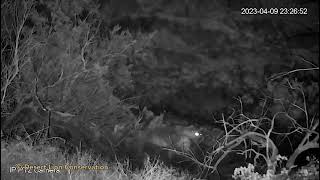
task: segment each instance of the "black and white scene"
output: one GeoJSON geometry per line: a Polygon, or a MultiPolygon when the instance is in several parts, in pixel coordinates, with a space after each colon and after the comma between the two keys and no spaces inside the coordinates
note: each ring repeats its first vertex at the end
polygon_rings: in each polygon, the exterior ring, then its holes
{"type": "Polygon", "coordinates": [[[319,180],[319,0],[1,0],[1,180],[319,180]]]}

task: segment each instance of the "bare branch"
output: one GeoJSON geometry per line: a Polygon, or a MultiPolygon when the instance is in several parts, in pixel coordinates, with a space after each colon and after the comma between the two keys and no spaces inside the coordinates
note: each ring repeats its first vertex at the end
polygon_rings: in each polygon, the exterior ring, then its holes
{"type": "Polygon", "coordinates": [[[303,68],[292,70],[287,72],[283,72],[273,75],[269,78],[267,78],[271,80],[269,81],[272,81],[276,79],[278,79],[285,76],[289,75],[293,73],[304,71],[310,71],[319,70],[319,67],[315,67],[311,68],[303,68]]]}
{"type": "MultiPolygon", "coordinates": [[[[308,131],[305,136],[302,141],[301,141],[299,145],[295,150],[293,154],[292,154],[287,162],[286,166],[289,170],[290,169],[294,166],[294,163],[299,154],[300,154],[305,151],[309,149],[315,148],[319,148],[319,142],[318,144],[319,134],[317,134],[315,138],[312,139],[314,140],[310,140],[310,136],[313,134],[310,130],[309,133],[308,131]]],[[[319,124],[319,120],[317,120],[317,121],[313,126],[311,129],[313,131],[315,131],[319,124]]]]}

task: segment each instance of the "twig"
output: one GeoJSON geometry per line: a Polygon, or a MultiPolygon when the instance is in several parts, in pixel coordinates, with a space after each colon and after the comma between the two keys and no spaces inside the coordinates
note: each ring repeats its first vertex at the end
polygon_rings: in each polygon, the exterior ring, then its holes
{"type": "Polygon", "coordinates": [[[316,67],[312,68],[302,68],[293,70],[286,72],[282,72],[274,75],[267,79],[271,79],[269,80],[272,81],[276,79],[278,79],[284,76],[286,76],[293,73],[302,71],[306,71],[319,70],[319,67],[316,67]]]}

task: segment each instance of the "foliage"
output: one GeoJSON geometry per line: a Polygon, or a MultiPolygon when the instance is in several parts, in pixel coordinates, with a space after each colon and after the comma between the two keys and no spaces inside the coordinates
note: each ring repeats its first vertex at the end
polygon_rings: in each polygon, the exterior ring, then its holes
{"type": "Polygon", "coordinates": [[[292,176],[292,179],[319,179],[319,160],[317,158],[308,156],[307,155],[306,159],[309,163],[306,165],[299,168],[297,172],[292,176]]]}
{"type": "Polygon", "coordinates": [[[243,167],[237,168],[235,169],[234,174],[232,177],[235,179],[248,180],[268,180],[268,176],[266,174],[263,178],[259,173],[255,172],[254,171],[254,166],[252,164],[248,164],[248,166],[247,167],[243,167]]]}
{"type": "MultiPolygon", "coordinates": [[[[319,161],[315,159],[309,159],[310,163],[306,166],[303,166],[298,169],[298,171],[294,172],[289,175],[289,171],[287,169],[283,168],[280,173],[276,175],[267,173],[263,175],[258,174],[260,173],[255,172],[255,169],[253,165],[249,163],[247,167],[243,167],[237,168],[234,170],[234,174],[232,175],[233,179],[246,180],[277,180],[298,179],[303,179],[314,180],[318,179],[319,173],[319,161]]],[[[287,160],[284,156],[277,161],[280,161],[287,160]]]]}
{"type": "Polygon", "coordinates": [[[158,161],[151,161],[150,159],[146,159],[144,168],[138,171],[131,171],[126,161],[113,163],[105,161],[89,152],[79,152],[72,155],[68,155],[53,146],[45,145],[41,145],[33,146],[22,141],[20,142],[12,142],[8,144],[1,140],[1,177],[5,179],[16,179],[16,180],[29,178],[34,179],[40,179],[44,180],[49,179],[69,179],[82,180],[99,179],[122,180],[133,179],[158,180],[169,179],[171,180],[186,179],[190,178],[187,173],[180,173],[175,169],[167,167],[158,161]],[[22,173],[15,172],[9,173],[9,167],[21,167],[23,166],[42,166],[41,170],[46,171],[51,170],[51,173],[46,173],[42,172],[38,169],[33,170],[26,168],[27,172],[31,171],[33,173],[22,173]],[[85,167],[85,166],[94,168],[97,167],[102,167],[102,170],[71,170],[65,169],[65,166],[72,166],[75,165],[85,167]],[[63,166],[62,170],[57,166],[63,166]],[[34,173],[33,171],[38,171],[38,173],[34,173]],[[52,172],[56,169],[55,173],[52,172]]]}
{"type": "Polygon", "coordinates": [[[294,98],[290,100],[290,93],[281,94],[276,100],[281,101],[286,109],[278,109],[273,113],[271,119],[266,112],[269,110],[263,104],[262,113],[255,118],[248,117],[243,110],[243,104],[240,98],[238,99],[240,103],[240,111],[235,110],[226,118],[222,115],[221,123],[225,132],[223,137],[216,143],[202,161],[195,159],[193,161],[206,168],[210,169],[216,171],[220,163],[225,159],[228,154],[235,153],[241,154],[255,163],[253,165],[249,164],[247,168],[239,168],[235,170],[234,178],[247,179],[278,179],[282,176],[287,176],[295,166],[294,165],[298,156],[302,153],[310,149],[319,149],[319,135],[318,131],[319,125],[319,119],[317,112],[309,111],[308,105],[304,91],[300,83],[286,79],[288,84],[287,90],[291,90],[294,98]],[[289,139],[294,137],[297,144],[293,144],[293,149],[288,159],[280,155],[282,149],[278,149],[282,142],[275,139],[280,136],[284,136],[289,139]],[[276,125],[276,121],[282,121],[285,117],[289,122],[285,125],[292,128],[286,128],[285,131],[279,131],[276,125]],[[254,171],[254,167],[259,168],[259,164],[266,164],[267,166],[262,168],[266,174],[262,176],[254,171]],[[294,113],[293,107],[302,112],[300,114],[294,113]],[[285,166],[280,164],[285,160],[285,166]],[[289,96],[284,98],[284,94],[289,96]]]}
{"type": "Polygon", "coordinates": [[[34,6],[33,1],[2,1],[1,4],[1,41],[1,58],[3,63],[1,63],[1,110],[2,114],[5,112],[12,110],[12,105],[16,101],[20,102],[20,96],[24,96],[24,94],[20,94],[18,95],[12,92],[19,88],[20,84],[16,82],[18,78],[21,79],[20,74],[23,68],[30,62],[32,57],[31,53],[41,45],[35,38],[33,35],[34,31],[33,29],[26,29],[25,26],[27,20],[34,10],[34,6]]]}
{"type": "MultiPolygon", "coordinates": [[[[54,122],[60,122],[71,131],[81,128],[83,133],[74,133],[73,136],[84,136],[85,138],[72,138],[89,141],[95,147],[111,154],[120,149],[119,144],[133,131],[141,126],[139,117],[132,113],[132,109],[139,109],[136,103],[143,106],[167,108],[178,115],[191,116],[193,121],[205,117],[203,121],[209,123],[206,118],[230,106],[233,96],[240,96],[238,109],[220,121],[226,135],[211,149],[211,153],[207,154],[203,162],[193,159],[199,164],[214,171],[227,154],[240,150],[245,156],[254,155],[255,166],[259,166],[259,162],[267,162],[272,173],[278,173],[276,160],[284,143],[288,143],[292,146],[286,168],[290,169],[298,155],[310,148],[318,147],[318,121],[319,95],[317,58],[305,59],[308,53],[300,49],[292,49],[287,52],[285,43],[269,44],[264,40],[269,36],[281,41],[276,32],[269,33],[262,28],[256,32],[256,26],[263,24],[270,30],[275,21],[268,22],[257,18],[243,20],[239,17],[218,11],[212,12],[217,9],[215,2],[206,7],[195,1],[183,1],[182,5],[177,1],[169,2],[160,0],[148,1],[141,0],[137,1],[110,1],[114,7],[105,7],[109,12],[103,12],[104,7],[100,7],[93,0],[43,1],[16,1],[3,0],[1,4],[1,114],[4,119],[9,119],[30,100],[40,109],[53,113],[54,122]],[[104,25],[104,21],[116,22],[117,17],[127,16],[138,12],[157,13],[145,19],[156,20],[154,28],[162,27],[158,32],[147,34],[125,29],[127,27],[104,25]],[[260,92],[264,94],[263,99],[259,99],[260,92]],[[106,27],[105,33],[100,31],[106,27]]],[[[264,6],[272,6],[273,1],[262,1],[258,2],[264,6]]],[[[286,19],[280,18],[279,22],[291,23],[286,19]]],[[[248,172],[253,172],[250,166],[248,172]]]]}
{"type": "Polygon", "coordinates": [[[115,125],[123,126],[129,130],[134,126],[136,118],[129,108],[137,108],[134,104],[130,105],[115,96],[117,88],[129,90],[133,88],[130,66],[131,59],[141,54],[148,44],[150,37],[147,33],[134,35],[127,31],[122,30],[118,25],[109,32],[111,39],[101,37],[99,30],[101,23],[100,17],[96,10],[97,6],[86,1],[48,1],[48,3],[29,1],[5,1],[1,4],[4,11],[2,20],[8,26],[1,26],[3,43],[1,45],[2,51],[1,55],[6,63],[2,63],[2,72],[1,107],[2,113],[8,117],[13,116],[25,105],[26,101],[33,101],[35,106],[52,114],[52,126],[59,126],[59,131],[70,133],[76,146],[83,141],[97,147],[97,152],[106,150],[112,157],[112,150],[124,134],[114,134],[115,125]],[[76,128],[81,128],[82,132],[77,132],[76,128]],[[13,17],[16,21],[9,21],[13,17]],[[44,8],[39,10],[39,6],[44,8]],[[19,13],[14,13],[19,9],[19,13]]]}

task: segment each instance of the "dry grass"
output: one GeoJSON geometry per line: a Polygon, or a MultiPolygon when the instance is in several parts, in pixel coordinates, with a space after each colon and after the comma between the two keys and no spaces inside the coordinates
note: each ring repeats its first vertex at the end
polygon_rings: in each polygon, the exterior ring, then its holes
{"type": "Polygon", "coordinates": [[[176,170],[165,166],[157,160],[151,162],[149,158],[146,159],[144,169],[133,171],[130,168],[128,161],[121,163],[120,162],[114,163],[102,161],[101,159],[93,157],[91,153],[79,153],[68,156],[57,148],[46,145],[41,145],[33,146],[29,145],[25,142],[13,142],[8,144],[3,141],[1,143],[1,179],[10,180],[21,180],[25,179],[44,180],[96,180],[104,179],[109,180],[125,180],[129,179],[140,180],[172,180],[193,179],[185,173],[180,173],[176,170]],[[41,166],[40,169],[20,169],[19,173],[17,169],[15,171],[10,173],[10,167],[26,166],[26,164],[30,165],[41,166]],[[83,167],[87,166],[92,168],[103,167],[103,170],[70,170],[70,165],[75,165],[83,167]],[[43,172],[49,170],[49,164],[52,172],[43,172]],[[68,169],[65,168],[67,164],[68,169]]]}

